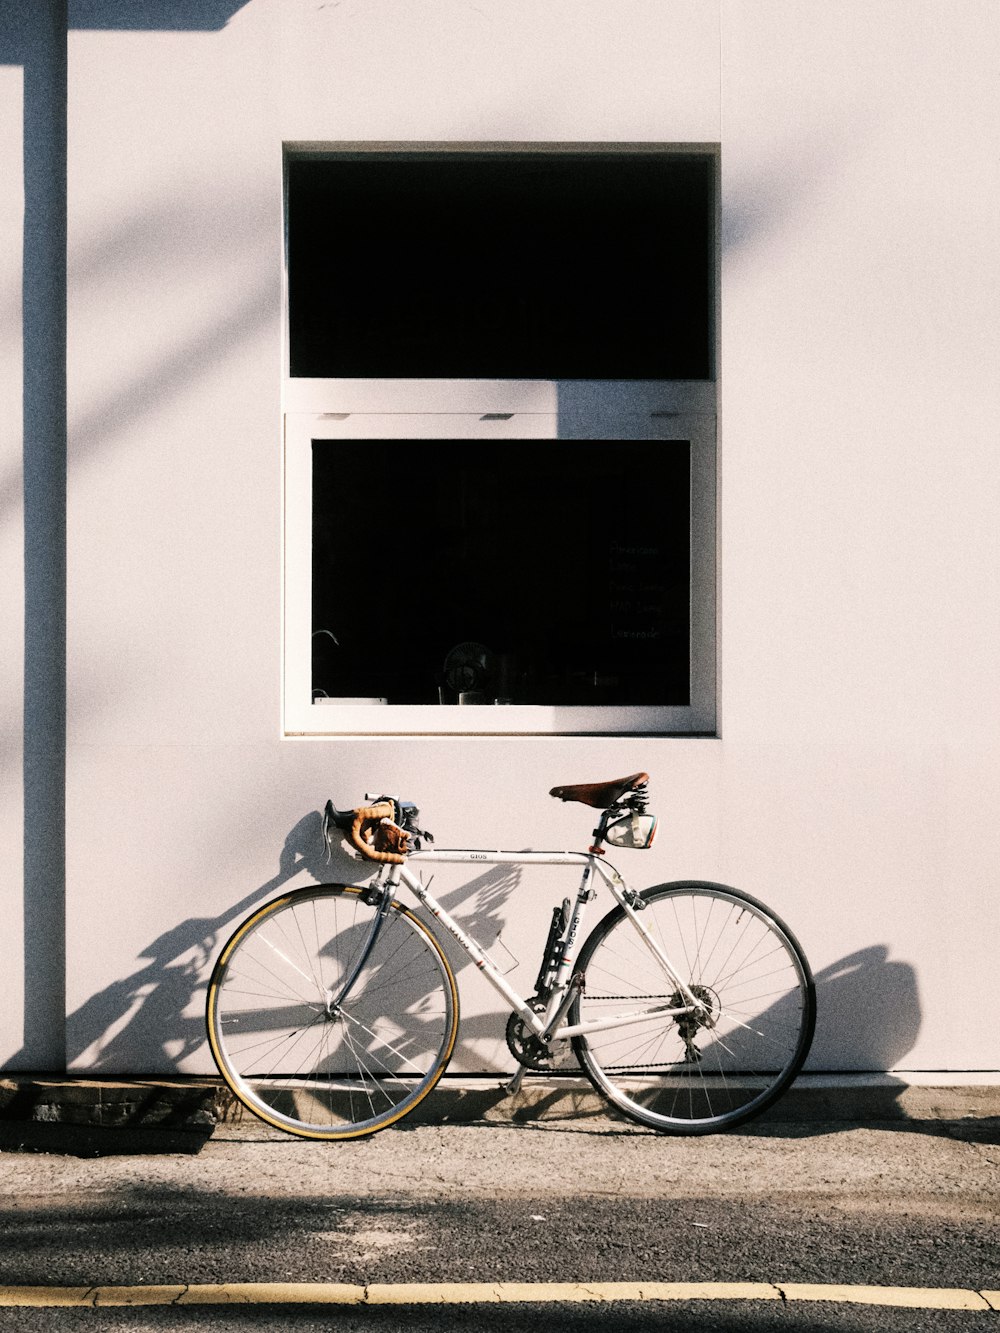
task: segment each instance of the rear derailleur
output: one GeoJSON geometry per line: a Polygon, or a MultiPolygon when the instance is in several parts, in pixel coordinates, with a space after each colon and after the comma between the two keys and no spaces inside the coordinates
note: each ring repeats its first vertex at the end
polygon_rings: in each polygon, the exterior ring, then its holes
{"type": "MultiPolygon", "coordinates": [[[[685,1046],[684,1062],[689,1063],[699,1063],[703,1058],[702,1052],[694,1043],[694,1039],[700,1030],[714,1028],[718,1020],[721,1006],[718,996],[708,987],[701,985],[691,985],[690,992],[704,1006],[700,1010],[684,1013],[675,1019],[678,1032],[685,1046]]],[[[670,999],[669,1004],[671,1008],[683,1008],[687,1002],[679,990],[670,999]]]]}

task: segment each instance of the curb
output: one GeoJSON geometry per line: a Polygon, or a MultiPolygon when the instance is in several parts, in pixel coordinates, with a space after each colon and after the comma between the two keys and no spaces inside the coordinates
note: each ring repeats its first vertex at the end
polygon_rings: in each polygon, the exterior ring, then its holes
{"type": "Polygon", "coordinates": [[[219,1079],[159,1078],[133,1080],[74,1078],[64,1075],[0,1075],[0,1122],[30,1122],[106,1128],[137,1126],[210,1134],[233,1100],[219,1079]]]}
{"type": "MultiPolygon", "coordinates": [[[[42,1149],[57,1139],[77,1141],[81,1151],[99,1151],[113,1142],[115,1151],[197,1152],[218,1126],[266,1129],[240,1106],[219,1078],[181,1076],[137,1079],[99,1079],[53,1075],[9,1074],[0,1076],[0,1148],[42,1149]]],[[[949,1074],[895,1077],[884,1075],[802,1075],[780,1101],[748,1126],[749,1133],[756,1126],[909,1122],[961,1122],[971,1131],[995,1127],[974,1123],[1000,1119],[1000,1082],[950,1081],[949,1074]]],[[[584,1078],[529,1078],[515,1097],[507,1096],[498,1075],[485,1078],[447,1078],[407,1119],[407,1124],[520,1123],[544,1120],[551,1123],[597,1118],[619,1123],[584,1078]]],[[[995,1078],[988,1074],[965,1077],[995,1078]]]]}
{"type": "Polygon", "coordinates": [[[88,1156],[154,1153],[198,1153],[234,1100],[219,1080],[179,1078],[128,1080],[99,1080],[52,1075],[0,1075],[0,1151],[38,1151],[88,1156]]]}
{"type": "Polygon", "coordinates": [[[999,1309],[1000,1291],[959,1288],[933,1288],[749,1282],[600,1282],[592,1283],[556,1282],[432,1282],[355,1284],[311,1282],[241,1282],[130,1286],[53,1287],[0,1286],[0,1307],[86,1307],[91,1308],[207,1305],[211,1306],[270,1305],[382,1306],[526,1304],[562,1306],[599,1303],[779,1302],[785,1304],[797,1302],[903,1308],[988,1311],[999,1309]]]}

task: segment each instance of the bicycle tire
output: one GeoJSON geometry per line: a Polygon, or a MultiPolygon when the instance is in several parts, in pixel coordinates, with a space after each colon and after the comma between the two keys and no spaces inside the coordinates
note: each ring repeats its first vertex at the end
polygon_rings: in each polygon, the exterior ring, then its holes
{"type": "MultiPolygon", "coordinates": [[[[765,1110],[787,1089],[807,1058],[815,1027],[815,987],[808,963],[793,933],[769,908],[748,894],[721,884],[687,881],[656,886],[643,892],[639,920],[709,1010],[701,1022],[675,1015],[573,1037],[575,1057],[598,1092],[629,1118],[667,1134],[699,1135],[733,1128],[765,1110]]],[[[636,1005],[678,1008],[684,1003],[623,909],[618,905],[595,927],[582,948],[577,965],[585,984],[568,1014],[569,1024],[636,1010],[636,1005]]]]}
{"type": "Polygon", "coordinates": [[[265,1122],[300,1137],[329,1140],[365,1137],[399,1121],[427,1096],[446,1068],[455,1044],[459,1018],[458,990],[452,970],[436,938],[410,910],[393,900],[365,963],[339,1008],[330,1007],[361,954],[378,908],[365,903],[361,889],[333,883],[293,891],[266,904],[240,924],[223,948],[212,972],[207,995],[207,1026],[211,1052],[223,1078],[238,1100],[265,1122]]]}

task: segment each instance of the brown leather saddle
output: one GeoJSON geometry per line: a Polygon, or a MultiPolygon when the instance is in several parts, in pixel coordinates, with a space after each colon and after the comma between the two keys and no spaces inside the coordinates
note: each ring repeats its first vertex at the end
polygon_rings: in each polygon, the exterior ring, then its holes
{"type": "Polygon", "coordinates": [[[626,777],[610,781],[598,783],[559,786],[551,789],[550,795],[564,801],[578,802],[595,808],[604,809],[617,803],[629,792],[646,784],[649,780],[649,775],[643,771],[626,777]]]}

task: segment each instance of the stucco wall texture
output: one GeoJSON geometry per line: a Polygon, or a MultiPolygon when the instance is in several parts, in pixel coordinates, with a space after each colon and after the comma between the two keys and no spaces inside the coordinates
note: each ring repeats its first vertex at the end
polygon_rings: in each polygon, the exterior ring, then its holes
{"type": "MultiPolygon", "coordinates": [[[[10,488],[0,519],[6,649],[0,667],[5,732],[0,832],[6,922],[0,945],[0,1061],[12,1068],[144,1073],[210,1070],[201,1014],[207,966],[239,914],[280,886],[358,875],[351,863],[320,864],[317,813],[328,795],[344,806],[375,790],[413,798],[442,845],[583,847],[591,818],[546,796],[550,786],[648,769],[661,831],[653,850],[617,858],[636,885],[686,877],[733,883],[769,902],[797,931],[818,977],[819,1021],[811,1069],[996,1071],[998,1019],[996,833],[1000,811],[1000,694],[996,687],[1000,555],[998,157],[999,10],[987,0],[844,0],[808,8],[789,0],[489,0],[173,3],[164,28],[151,6],[70,0],[68,13],[65,922],[57,872],[25,878],[21,770],[23,569],[22,436],[5,431],[1,463],[10,488]],[[717,737],[283,737],[281,720],[283,143],[718,143],[721,163],[718,474],[718,733],[717,737]],[[31,923],[43,917],[66,951],[39,961],[31,923]]],[[[552,903],[568,883],[440,868],[434,892],[511,946],[530,990],[552,903]]],[[[11,423],[21,419],[24,214],[13,194],[0,200],[0,386],[11,423]]],[[[459,972],[466,1026],[454,1069],[478,1072],[509,1067],[498,1001],[468,968],[459,972]]],[[[28,63],[13,47],[0,68],[0,156],[5,180],[21,181],[28,63]]]]}

